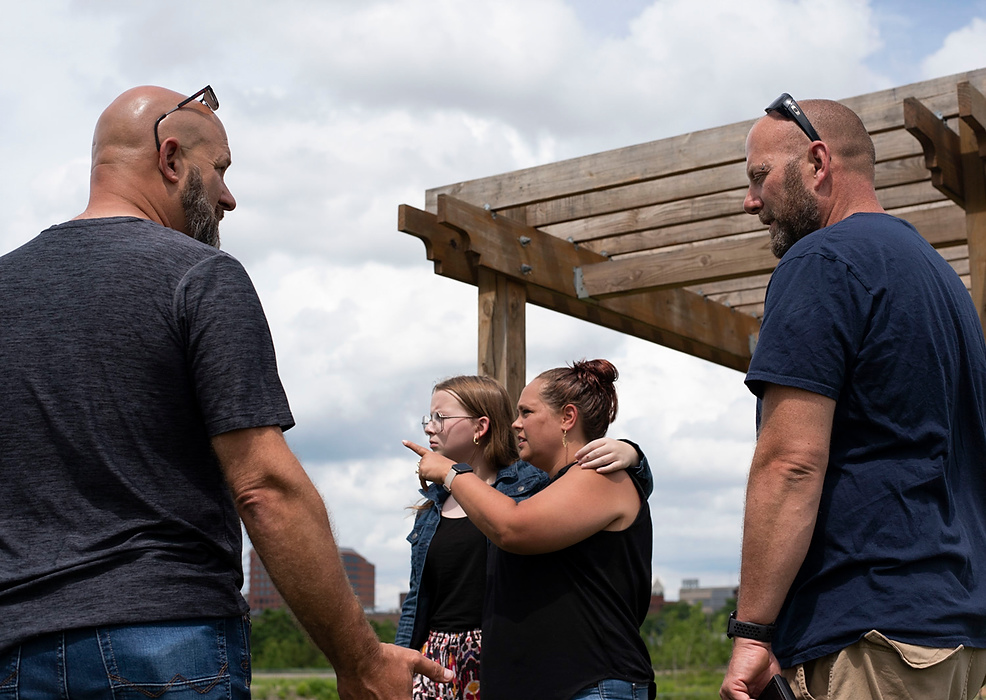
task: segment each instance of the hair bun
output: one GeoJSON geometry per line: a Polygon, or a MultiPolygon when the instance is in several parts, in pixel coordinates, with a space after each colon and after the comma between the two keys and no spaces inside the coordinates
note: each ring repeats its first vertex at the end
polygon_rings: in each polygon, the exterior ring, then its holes
{"type": "Polygon", "coordinates": [[[572,362],[572,368],[580,379],[598,384],[602,386],[606,384],[613,384],[618,379],[619,375],[618,371],[614,365],[607,360],[603,359],[583,360],[572,362]]]}

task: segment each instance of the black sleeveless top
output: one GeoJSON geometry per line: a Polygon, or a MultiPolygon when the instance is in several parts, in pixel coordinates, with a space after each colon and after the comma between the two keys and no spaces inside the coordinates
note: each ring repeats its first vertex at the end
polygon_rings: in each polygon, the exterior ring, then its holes
{"type": "Polygon", "coordinates": [[[467,517],[457,518],[441,517],[427,554],[422,577],[422,588],[428,592],[428,599],[434,601],[428,624],[429,631],[450,632],[462,632],[480,629],[482,620],[483,598],[485,587],[487,539],[467,517]]]}
{"type": "MultiPolygon", "coordinates": [[[[541,555],[516,555],[491,545],[487,570],[486,605],[484,610],[481,685],[484,700],[566,700],[597,681],[614,678],[639,683],[653,682],[653,669],[639,630],[650,604],[652,528],[647,500],[641,493],[641,504],[635,521],[624,531],[601,531],[565,549],[541,555]]],[[[556,476],[552,483],[569,471],[567,466],[556,476]]]]}

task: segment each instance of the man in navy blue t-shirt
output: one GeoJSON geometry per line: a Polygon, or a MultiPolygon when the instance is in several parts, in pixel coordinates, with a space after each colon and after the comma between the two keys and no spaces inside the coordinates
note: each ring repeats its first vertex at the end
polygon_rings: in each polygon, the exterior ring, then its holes
{"type": "Polygon", "coordinates": [[[853,698],[973,698],[986,677],[986,387],[986,347],[976,310],[959,276],[911,225],[882,211],[874,187],[875,152],[864,125],[852,111],[835,102],[811,100],[800,106],[784,94],[753,127],[747,139],[747,173],[751,184],[743,207],[769,227],[772,250],[780,260],[769,284],[760,336],[745,383],[758,398],[758,440],[748,482],[738,609],[728,627],[735,647],[722,688],[723,698],[756,698],[772,674],[783,671],[800,697],[853,698]]]}

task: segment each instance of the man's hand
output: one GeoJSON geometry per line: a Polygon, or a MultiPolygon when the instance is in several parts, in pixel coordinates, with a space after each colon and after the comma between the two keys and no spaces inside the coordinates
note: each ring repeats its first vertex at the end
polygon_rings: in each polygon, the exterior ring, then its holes
{"type": "Polygon", "coordinates": [[[447,682],[453,679],[454,673],[413,650],[390,644],[379,644],[379,654],[368,660],[357,676],[337,675],[337,684],[340,697],[344,700],[407,700],[411,698],[413,673],[419,673],[437,682],[447,682]]]}
{"type": "Polygon", "coordinates": [[[770,645],[759,641],[736,637],[729,665],[720,690],[721,700],[747,700],[757,698],[774,674],[780,673],[779,663],[772,653],[770,645]]]}

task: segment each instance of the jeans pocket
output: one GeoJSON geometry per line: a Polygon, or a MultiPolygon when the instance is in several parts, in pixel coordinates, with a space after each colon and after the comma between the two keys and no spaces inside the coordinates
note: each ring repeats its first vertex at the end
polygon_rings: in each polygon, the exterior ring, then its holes
{"type": "Polygon", "coordinates": [[[0,699],[7,700],[8,698],[13,699],[17,698],[18,684],[18,677],[20,653],[20,647],[15,647],[0,655],[0,699]]]}
{"type": "Polygon", "coordinates": [[[209,619],[122,626],[96,630],[104,665],[115,698],[139,700],[162,697],[172,700],[183,698],[226,698],[230,696],[230,652],[237,668],[241,665],[241,641],[234,635],[230,640],[224,619],[209,619]]]}

